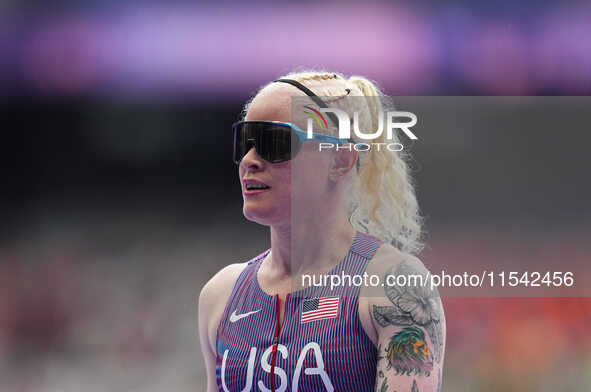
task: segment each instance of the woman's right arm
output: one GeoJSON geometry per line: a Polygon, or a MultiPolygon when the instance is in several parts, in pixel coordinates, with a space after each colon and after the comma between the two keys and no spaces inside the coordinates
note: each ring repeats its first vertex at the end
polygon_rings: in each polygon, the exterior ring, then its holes
{"type": "Polygon", "coordinates": [[[201,291],[199,298],[198,311],[199,337],[207,372],[207,392],[217,392],[216,379],[216,346],[217,330],[226,304],[236,281],[242,270],[246,267],[247,263],[238,263],[226,266],[207,282],[201,291]]]}

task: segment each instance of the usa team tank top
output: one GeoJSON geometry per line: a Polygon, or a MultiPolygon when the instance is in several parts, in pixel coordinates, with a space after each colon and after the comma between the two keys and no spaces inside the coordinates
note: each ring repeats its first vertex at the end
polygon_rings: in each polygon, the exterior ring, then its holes
{"type": "MultiPolygon", "coordinates": [[[[330,285],[318,287],[312,286],[287,295],[283,324],[278,323],[278,298],[264,292],[258,283],[257,272],[270,249],[250,261],[238,278],[227,303],[217,331],[216,379],[219,390],[225,392],[274,391],[281,392],[342,391],[369,392],[374,390],[377,354],[377,349],[365,332],[359,318],[358,301],[360,287],[353,284],[340,285],[331,290],[330,285]]],[[[328,274],[335,275],[362,276],[368,263],[383,242],[376,237],[357,232],[348,253],[328,274]]]]}

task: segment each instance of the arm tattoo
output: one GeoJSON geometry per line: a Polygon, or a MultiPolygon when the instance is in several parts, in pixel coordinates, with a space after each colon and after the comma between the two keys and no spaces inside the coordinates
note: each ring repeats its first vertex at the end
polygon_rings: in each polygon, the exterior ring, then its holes
{"type": "Polygon", "coordinates": [[[406,374],[409,376],[413,374],[421,376],[425,375],[429,376],[433,368],[433,357],[430,350],[425,341],[424,333],[421,329],[414,327],[404,329],[392,337],[386,350],[388,365],[386,371],[393,367],[396,371],[396,375],[400,374],[402,375],[406,374]]]}
{"type": "Polygon", "coordinates": [[[379,392],[386,392],[388,391],[387,376],[383,381],[380,387],[379,392]]]}
{"type": "Polygon", "coordinates": [[[416,380],[413,380],[413,384],[412,387],[411,392],[419,392],[418,386],[417,385],[416,380]]]}
{"type": "Polygon", "coordinates": [[[422,357],[426,363],[431,362],[431,368],[407,369],[403,368],[399,370],[410,375],[411,370],[416,374],[428,374],[432,367],[433,357],[437,363],[441,362],[443,346],[443,336],[441,322],[444,321],[441,301],[436,291],[432,291],[426,286],[420,284],[411,277],[421,275],[418,271],[402,261],[393,273],[391,267],[385,275],[406,275],[406,281],[412,283],[405,286],[391,286],[385,285],[385,293],[393,306],[373,306],[373,315],[378,324],[385,328],[390,325],[406,327],[398,334],[393,336],[386,351],[389,363],[388,367],[398,367],[394,359],[410,363],[412,359],[399,357],[400,350],[394,349],[390,351],[391,347],[398,347],[402,341],[410,345],[405,348],[411,348],[414,353],[422,357]],[[424,327],[434,347],[433,353],[428,348],[422,332],[414,326],[424,327]]]}

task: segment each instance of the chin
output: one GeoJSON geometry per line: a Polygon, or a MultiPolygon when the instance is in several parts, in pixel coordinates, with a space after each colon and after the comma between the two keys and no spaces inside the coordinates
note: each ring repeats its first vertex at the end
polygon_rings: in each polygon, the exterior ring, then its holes
{"type": "Polygon", "coordinates": [[[266,226],[271,226],[276,225],[283,221],[290,219],[289,214],[290,212],[288,207],[286,212],[279,209],[267,206],[257,205],[248,205],[251,203],[245,202],[243,209],[243,213],[246,219],[260,224],[266,226]]]}

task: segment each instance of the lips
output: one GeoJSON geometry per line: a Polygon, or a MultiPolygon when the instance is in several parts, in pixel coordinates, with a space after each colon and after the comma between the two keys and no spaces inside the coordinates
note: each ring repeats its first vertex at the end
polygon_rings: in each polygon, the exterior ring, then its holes
{"type": "Polygon", "coordinates": [[[253,179],[245,179],[242,181],[243,185],[243,192],[246,196],[247,195],[255,194],[263,192],[271,188],[270,186],[261,181],[253,179]]]}

